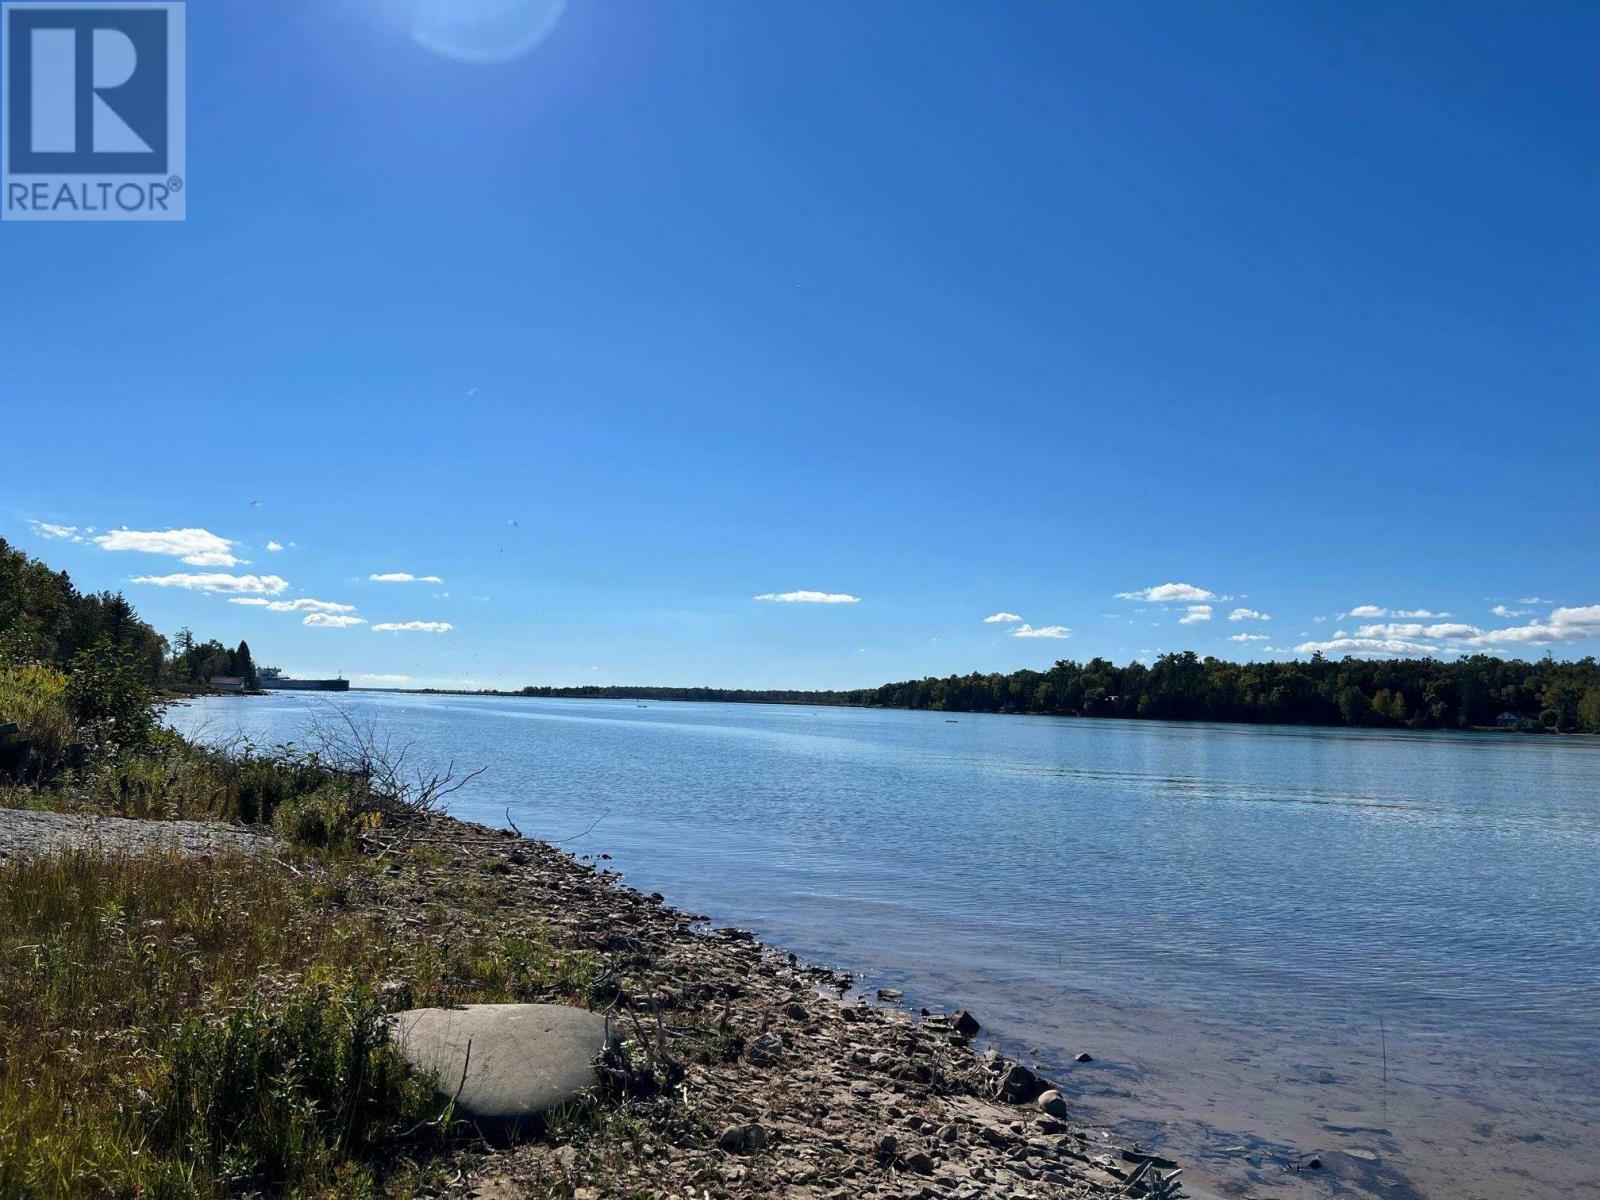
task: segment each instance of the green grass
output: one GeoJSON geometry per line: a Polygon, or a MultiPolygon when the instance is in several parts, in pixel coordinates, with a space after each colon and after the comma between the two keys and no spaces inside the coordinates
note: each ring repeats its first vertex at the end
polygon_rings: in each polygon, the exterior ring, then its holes
{"type": "Polygon", "coordinates": [[[278,864],[240,858],[204,863],[169,857],[125,858],[70,854],[0,868],[0,1197],[217,1196],[245,1176],[278,1190],[315,1194],[333,1184],[341,1166],[366,1156],[394,1130],[419,1118],[428,1089],[404,1076],[386,1040],[369,984],[394,966],[388,941],[354,916],[314,912],[298,878],[278,864]]]}
{"type": "Polygon", "coordinates": [[[438,1147],[401,1136],[440,1115],[429,1086],[403,1072],[381,1021],[384,1011],[416,1005],[523,1000],[586,1001],[601,974],[596,956],[557,948],[542,937],[450,937],[448,921],[391,922],[372,891],[371,869],[361,859],[293,870],[270,859],[103,856],[74,852],[0,867],[0,1198],[34,1200],[74,1197],[211,1197],[251,1191],[300,1197],[393,1193],[438,1147]]]}

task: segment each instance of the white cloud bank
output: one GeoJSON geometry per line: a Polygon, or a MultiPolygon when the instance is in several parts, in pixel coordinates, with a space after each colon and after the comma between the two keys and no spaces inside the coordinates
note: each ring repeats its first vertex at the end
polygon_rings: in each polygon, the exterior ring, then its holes
{"type": "Polygon", "coordinates": [[[1525,625],[1484,632],[1474,640],[1474,644],[1490,646],[1529,644],[1545,644],[1586,640],[1600,636],[1600,605],[1555,608],[1545,622],[1535,621],[1525,625]]]}
{"type": "Polygon", "coordinates": [[[983,618],[984,623],[1019,623],[1024,620],[1020,615],[1008,612],[1002,611],[983,618]]]}
{"type": "Polygon", "coordinates": [[[1210,621],[1213,616],[1213,607],[1208,604],[1192,604],[1187,606],[1185,615],[1179,619],[1179,624],[1188,625],[1210,621]]]}
{"type": "Polygon", "coordinates": [[[264,608],[268,611],[279,613],[310,612],[337,613],[349,613],[355,611],[357,606],[308,598],[300,598],[289,600],[269,600],[258,597],[231,597],[228,602],[232,604],[264,608]]]}
{"type": "Polygon", "coordinates": [[[176,557],[187,565],[213,567],[234,567],[245,561],[233,553],[235,542],[200,528],[169,529],[162,531],[141,531],[124,528],[93,537],[92,541],[104,550],[122,552],[128,551],[176,557]]]}
{"type": "Polygon", "coordinates": [[[780,593],[765,593],[754,596],[754,600],[764,602],[805,603],[836,604],[859,603],[860,597],[845,593],[830,593],[813,590],[798,590],[780,593]]]}
{"type": "Polygon", "coordinates": [[[1453,621],[1429,624],[1393,622],[1369,624],[1358,628],[1352,635],[1339,630],[1331,640],[1302,642],[1294,648],[1301,653],[1347,654],[1360,657],[1424,656],[1585,641],[1600,637],[1600,605],[1557,607],[1546,620],[1491,630],[1453,621]]]}
{"type": "Polygon", "coordinates": [[[1247,643],[1264,642],[1269,640],[1269,635],[1261,634],[1240,633],[1231,636],[1226,640],[1236,643],[1247,643]]]}
{"type": "Polygon", "coordinates": [[[265,549],[270,552],[282,552],[286,547],[274,540],[270,540],[265,544],[265,549]]]}
{"type": "Polygon", "coordinates": [[[369,581],[392,583],[410,583],[415,582],[439,584],[443,582],[442,578],[436,575],[427,575],[419,576],[404,572],[391,572],[387,573],[374,573],[369,575],[369,581]]]}
{"type": "Polygon", "coordinates": [[[130,581],[136,584],[194,590],[210,593],[261,594],[274,595],[283,592],[289,586],[287,581],[275,575],[248,575],[240,576],[222,573],[182,573],[163,576],[136,576],[130,581]]]}
{"type": "Polygon", "coordinates": [[[363,625],[367,623],[365,619],[357,616],[319,612],[311,612],[303,618],[302,625],[311,627],[324,628],[345,628],[363,625]]]}
{"type": "Polygon", "coordinates": [[[1247,620],[1268,621],[1272,619],[1270,614],[1248,608],[1240,607],[1232,610],[1228,616],[1228,621],[1243,621],[1247,620]]]}
{"type": "Polygon", "coordinates": [[[1116,598],[1162,603],[1183,603],[1213,601],[1217,599],[1216,594],[1206,589],[1187,583],[1174,583],[1170,582],[1133,591],[1116,593],[1116,598]]]}
{"type": "Polygon", "coordinates": [[[383,632],[411,632],[444,633],[453,630],[454,626],[449,622],[415,621],[404,622],[388,622],[371,625],[372,631],[383,632]]]}
{"type": "Polygon", "coordinates": [[[1056,625],[1037,627],[1025,623],[1011,632],[1011,636],[1019,638],[1032,638],[1063,639],[1071,637],[1071,630],[1067,627],[1056,625]]]}

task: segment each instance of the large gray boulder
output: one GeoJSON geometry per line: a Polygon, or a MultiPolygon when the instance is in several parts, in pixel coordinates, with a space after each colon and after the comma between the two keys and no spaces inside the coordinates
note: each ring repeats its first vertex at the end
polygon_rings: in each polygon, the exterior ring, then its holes
{"type": "Polygon", "coordinates": [[[415,1069],[432,1078],[443,1097],[456,1097],[455,1117],[472,1123],[486,1136],[503,1136],[537,1127],[547,1113],[582,1096],[598,1084],[595,1063],[613,1036],[610,1022],[603,1015],[567,1006],[538,1004],[486,1004],[452,1008],[412,1009],[395,1014],[391,1019],[397,1045],[415,1069]]]}

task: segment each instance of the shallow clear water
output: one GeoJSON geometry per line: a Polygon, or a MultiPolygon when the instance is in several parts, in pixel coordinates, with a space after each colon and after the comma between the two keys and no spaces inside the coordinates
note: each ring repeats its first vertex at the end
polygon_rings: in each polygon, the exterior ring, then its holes
{"type": "MultiPolygon", "coordinates": [[[[995,1037],[1057,1071],[1085,1114],[1176,1152],[1200,1191],[1500,1197],[1600,1188],[1600,1166],[1587,1134],[1600,1120],[1600,741],[1529,736],[1391,733],[767,706],[502,699],[351,693],[339,702],[431,755],[490,770],[452,803],[458,815],[558,841],[577,853],[610,853],[633,884],[799,952],[905,990],[908,1002],[969,1006],[995,1037]],[[1315,1153],[1320,1171],[1291,1171],[1315,1153]]],[[[202,700],[170,711],[178,728],[222,737],[243,729],[259,743],[293,740],[326,696],[202,700]]]]}

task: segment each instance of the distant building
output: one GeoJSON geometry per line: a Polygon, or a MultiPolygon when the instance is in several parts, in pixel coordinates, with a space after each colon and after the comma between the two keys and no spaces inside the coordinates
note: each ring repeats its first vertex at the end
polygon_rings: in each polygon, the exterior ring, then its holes
{"type": "Polygon", "coordinates": [[[210,685],[217,691],[238,693],[245,691],[245,680],[240,677],[218,675],[211,678],[210,685]]]}
{"type": "Polygon", "coordinates": [[[1500,728],[1514,728],[1521,724],[1522,718],[1514,713],[1507,711],[1500,714],[1496,717],[1495,722],[1496,726],[1500,728]]]}

